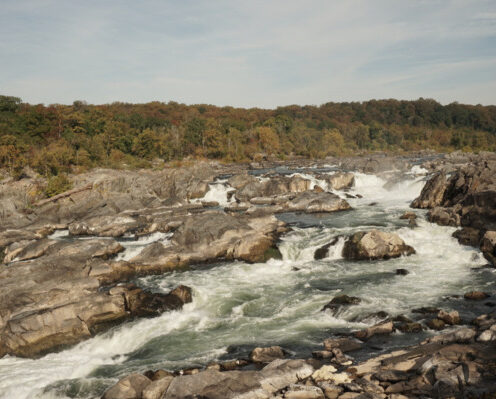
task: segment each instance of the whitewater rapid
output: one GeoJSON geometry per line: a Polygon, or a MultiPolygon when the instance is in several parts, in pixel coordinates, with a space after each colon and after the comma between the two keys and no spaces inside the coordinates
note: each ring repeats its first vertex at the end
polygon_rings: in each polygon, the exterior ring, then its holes
{"type": "MultiPolygon", "coordinates": [[[[366,327],[377,321],[367,315],[383,310],[392,315],[407,314],[415,307],[435,305],[445,296],[483,287],[485,283],[471,269],[483,265],[485,261],[478,250],[460,245],[451,235],[456,228],[433,225],[423,219],[424,211],[418,210],[418,227],[412,228],[399,217],[419,193],[424,183],[422,173],[416,170],[411,179],[400,181],[388,190],[384,188],[385,181],[379,177],[357,173],[355,186],[350,192],[364,197],[348,199],[354,210],[326,215],[309,215],[289,214],[280,216],[293,225],[293,231],[283,237],[279,245],[283,258],[258,264],[234,262],[200,266],[136,280],[139,285],[153,290],[167,292],[181,283],[193,288],[193,302],[178,311],[164,314],[156,318],[137,320],[117,327],[62,352],[50,354],[36,360],[7,357],[0,359],[0,399],[96,398],[120,377],[130,373],[161,368],[172,370],[185,367],[206,365],[210,361],[243,357],[255,345],[281,345],[292,354],[308,357],[309,351],[333,333],[366,327]],[[355,231],[376,228],[395,232],[417,251],[416,255],[378,262],[350,262],[342,259],[341,252],[346,236],[355,231]],[[335,315],[320,310],[338,293],[362,297],[362,302],[335,315]],[[314,250],[338,237],[337,241],[325,259],[314,261],[314,250]],[[396,276],[395,269],[407,269],[410,273],[405,276],[396,276]]],[[[128,242],[123,260],[133,255],[150,242],[170,239],[167,235],[157,234],[128,242]]],[[[211,186],[209,200],[227,199],[228,188],[223,181],[211,186]]]]}

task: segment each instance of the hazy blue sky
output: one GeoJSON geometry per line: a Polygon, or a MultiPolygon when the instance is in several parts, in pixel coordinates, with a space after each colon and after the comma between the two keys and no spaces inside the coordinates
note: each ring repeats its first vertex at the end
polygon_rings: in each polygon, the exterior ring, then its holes
{"type": "Polygon", "coordinates": [[[415,99],[419,97],[435,98],[443,103],[453,102],[496,104],[496,0],[403,0],[276,1],[194,0],[118,0],[0,0],[0,93],[19,96],[26,101],[34,103],[70,103],[77,98],[96,104],[116,101],[143,102],[154,100],[223,105],[273,107],[290,104],[319,104],[330,101],[359,101],[374,98],[415,99]]]}

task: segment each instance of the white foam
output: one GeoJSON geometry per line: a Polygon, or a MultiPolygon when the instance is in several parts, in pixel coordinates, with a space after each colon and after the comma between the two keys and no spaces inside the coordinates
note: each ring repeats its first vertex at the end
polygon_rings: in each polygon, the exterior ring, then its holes
{"type": "Polygon", "coordinates": [[[120,244],[126,249],[117,255],[116,260],[123,260],[127,261],[138,255],[146,246],[152,243],[157,242],[161,242],[164,246],[168,246],[170,243],[170,239],[173,234],[171,233],[156,232],[145,236],[142,236],[135,240],[128,240],[120,241],[120,244]]]}
{"type": "Polygon", "coordinates": [[[229,200],[229,193],[230,193],[236,190],[224,181],[220,181],[213,183],[209,184],[209,189],[203,198],[191,202],[218,202],[220,206],[226,206],[234,201],[234,199],[232,196],[229,200]]]}
{"type": "Polygon", "coordinates": [[[409,172],[409,174],[416,176],[424,176],[428,174],[429,172],[428,170],[418,165],[414,165],[409,172]]]}
{"type": "Polygon", "coordinates": [[[288,176],[291,177],[298,176],[302,178],[310,181],[310,185],[309,189],[312,190],[317,186],[321,188],[322,190],[327,191],[332,191],[329,186],[327,182],[325,180],[316,178],[314,175],[305,173],[295,173],[288,176]]]}
{"type": "Polygon", "coordinates": [[[51,234],[47,236],[47,238],[52,239],[58,239],[65,238],[69,236],[69,230],[67,229],[63,229],[61,230],[56,230],[51,234]]]}

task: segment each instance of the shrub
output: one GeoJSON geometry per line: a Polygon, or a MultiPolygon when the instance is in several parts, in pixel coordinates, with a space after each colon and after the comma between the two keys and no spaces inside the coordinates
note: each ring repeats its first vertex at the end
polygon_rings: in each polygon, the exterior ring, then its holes
{"type": "Polygon", "coordinates": [[[64,192],[72,188],[72,183],[65,174],[61,174],[56,176],[51,177],[48,181],[45,189],[45,193],[48,197],[52,197],[56,195],[64,192]]]}

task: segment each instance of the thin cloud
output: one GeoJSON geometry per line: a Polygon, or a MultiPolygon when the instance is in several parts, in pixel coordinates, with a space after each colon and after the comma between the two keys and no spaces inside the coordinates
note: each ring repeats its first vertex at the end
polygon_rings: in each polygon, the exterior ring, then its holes
{"type": "Polygon", "coordinates": [[[2,93],[21,96],[26,102],[69,103],[78,98],[95,103],[118,101],[143,102],[154,100],[224,105],[272,107],[289,104],[318,104],[330,101],[358,101],[373,98],[400,98],[433,97],[443,102],[496,103],[495,92],[486,90],[480,81],[494,82],[496,75],[492,70],[496,53],[496,3],[484,0],[399,2],[391,0],[372,2],[362,0],[338,1],[315,0],[310,2],[295,1],[248,2],[226,1],[134,1],[77,2],[58,0],[20,0],[4,6],[0,21],[0,51],[4,59],[0,65],[0,86],[2,93]]]}

